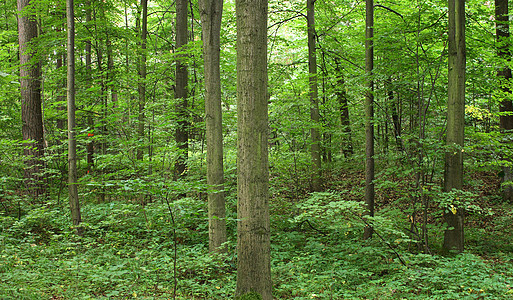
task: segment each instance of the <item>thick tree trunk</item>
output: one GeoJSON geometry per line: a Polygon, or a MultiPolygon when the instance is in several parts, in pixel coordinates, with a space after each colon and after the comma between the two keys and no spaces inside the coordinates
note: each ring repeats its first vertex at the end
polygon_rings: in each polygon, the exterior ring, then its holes
{"type": "Polygon", "coordinates": [[[22,132],[23,140],[32,142],[27,143],[24,151],[26,167],[25,172],[25,181],[27,192],[31,197],[36,198],[46,194],[46,185],[41,174],[44,168],[42,158],[44,154],[43,131],[43,127],[41,101],[41,71],[38,63],[34,63],[34,41],[38,34],[35,16],[26,14],[25,8],[33,3],[29,0],[17,0],[18,18],[18,28],[20,59],[20,87],[22,103],[21,107],[22,121],[22,132]]]}
{"type": "Polygon", "coordinates": [[[311,134],[311,151],[312,165],[313,169],[312,186],[313,191],[320,191],[322,187],[321,180],[321,160],[319,124],[320,120],[318,97],[317,72],[316,48],[315,15],[315,5],[314,7],[315,0],[307,0],[307,19],[308,51],[309,81],[310,110],[310,114],[312,122],[312,126],[310,130],[311,134]]]}
{"type": "MultiPolygon", "coordinates": [[[[187,88],[188,80],[188,72],[186,63],[179,57],[176,63],[175,94],[175,98],[178,101],[176,106],[178,121],[175,136],[176,143],[179,151],[177,160],[175,164],[175,175],[177,178],[186,175],[186,166],[188,155],[189,116],[188,115],[188,102],[187,98],[188,94],[187,88]]],[[[188,0],[176,0],[176,47],[177,51],[183,51],[182,47],[186,45],[188,41],[187,35],[188,31],[187,23],[188,23],[187,13],[188,9],[188,0]]]]}
{"type": "MultiPolygon", "coordinates": [[[[445,155],[445,166],[444,191],[449,192],[452,190],[461,190],[463,186],[463,153],[462,148],[464,145],[464,119],[465,97],[465,73],[466,61],[465,38],[465,0],[449,0],[449,38],[448,89],[447,132],[446,143],[449,148],[445,155]]],[[[453,209],[447,208],[444,217],[448,227],[445,232],[443,247],[445,251],[454,250],[461,252],[464,250],[464,209],[455,205],[453,209]]]]}
{"type": "Polygon", "coordinates": [[[141,5],[142,11],[141,20],[139,48],[138,73],[138,97],[139,102],[138,117],[138,134],[140,146],[137,149],[136,157],[139,161],[143,159],[144,150],[145,122],[145,116],[146,92],[146,63],[147,59],[146,55],[147,33],[147,0],[141,0],[141,5]]]}
{"type": "Polygon", "coordinates": [[[76,147],[75,124],[75,70],[74,37],[75,33],[73,0],[66,0],[67,16],[67,92],[68,114],[68,176],[69,198],[72,220],[74,226],[78,226],[81,221],[80,207],[78,195],[77,178],[77,158],[76,147]]]}
{"type": "MultiPolygon", "coordinates": [[[[501,92],[499,99],[502,98],[500,105],[500,110],[501,114],[500,119],[500,129],[503,134],[510,135],[512,134],[513,126],[513,106],[512,101],[508,98],[511,93],[510,84],[511,84],[512,74],[511,70],[507,65],[511,60],[511,53],[509,50],[509,17],[508,0],[495,0],[496,37],[498,46],[498,56],[503,62],[504,66],[497,71],[498,78],[501,92]]],[[[503,199],[508,202],[513,202],[513,174],[511,166],[504,166],[503,171],[504,175],[503,180],[503,199]]],[[[507,162],[512,160],[506,157],[507,162]]],[[[504,140],[509,140],[506,136],[504,140]]]]}
{"type": "MultiPolygon", "coordinates": [[[[365,198],[367,209],[367,213],[370,217],[374,216],[374,203],[375,199],[374,182],[374,110],[374,83],[372,78],[373,74],[373,37],[374,15],[374,9],[373,0],[366,0],[366,32],[365,55],[366,66],[367,86],[367,90],[365,100],[365,120],[366,142],[366,158],[365,171],[366,175],[365,198]]],[[[371,237],[373,233],[373,228],[369,226],[366,226],[364,232],[364,239],[367,239],[371,237]]]]}
{"type": "Polygon", "coordinates": [[[224,189],[223,148],[221,92],[220,61],[220,35],[223,4],[223,0],[199,0],[202,29],[203,51],[205,75],[205,114],[207,149],[207,184],[209,185],[208,202],[209,226],[209,251],[217,251],[227,239],[226,234],[225,207],[224,189]]]}
{"type": "Polygon", "coordinates": [[[267,60],[267,19],[268,5],[266,0],[236,0],[237,42],[237,74],[238,140],[237,170],[238,188],[237,257],[237,279],[236,298],[252,292],[260,295],[263,300],[272,300],[272,289],[270,263],[270,227],[269,204],[268,125],[267,60]]]}

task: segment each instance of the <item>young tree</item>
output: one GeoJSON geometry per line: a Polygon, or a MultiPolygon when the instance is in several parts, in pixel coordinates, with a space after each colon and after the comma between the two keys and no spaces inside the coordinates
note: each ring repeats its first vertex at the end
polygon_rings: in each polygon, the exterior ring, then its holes
{"type": "Polygon", "coordinates": [[[336,94],[339,104],[341,126],[342,131],[344,134],[344,139],[342,145],[342,152],[345,157],[349,157],[353,155],[353,151],[352,140],[351,135],[352,135],[350,123],[349,109],[349,105],[348,96],[346,90],[346,85],[345,81],[344,76],[340,67],[340,59],[336,57],[336,73],[337,78],[336,83],[337,85],[336,94]]]}
{"type": "Polygon", "coordinates": [[[259,294],[263,300],[272,300],[272,290],[270,266],[270,227],[269,204],[268,124],[267,59],[267,22],[268,4],[266,0],[236,0],[237,42],[237,115],[238,145],[237,164],[238,196],[237,251],[238,255],[237,266],[237,279],[236,298],[249,293],[259,294]]]}
{"type": "Polygon", "coordinates": [[[310,131],[311,137],[311,154],[313,165],[313,174],[312,187],[314,191],[321,191],[321,159],[320,142],[319,123],[320,119],[318,97],[317,72],[316,45],[315,16],[315,0],[307,0],[307,24],[308,46],[309,85],[310,107],[310,114],[312,122],[310,131]]]}
{"type": "MultiPolygon", "coordinates": [[[[511,59],[511,54],[509,48],[509,38],[510,34],[509,29],[509,19],[508,0],[495,0],[495,10],[496,32],[496,36],[498,47],[497,56],[503,61],[503,65],[497,72],[501,92],[500,113],[500,126],[501,132],[510,134],[513,129],[513,104],[509,97],[511,96],[511,91],[509,86],[512,75],[511,69],[507,66],[511,59]]],[[[513,174],[510,166],[504,166],[503,171],[504,175],[503,180],[503,199],[509,202],[513,201],[513,174]]]]}
{"type": "MultiPolygon", "coordinates": [[[[188,74],[187,65],[183,59],[183,55],[180,55],[176,62],[175,94],[175,98],[178,102],[176,107],[177,109],[178,124],[176,129],[175,138],[179,151],[178,158],[175,164],[175,174],[177,178],[184,175],[186,170],[186,163],[188,155],[188,132],[189,128],[188,115],[187,107],[188,108],[187,94],[188,74]]],[[[188,0],[176,0],[176,47],[177,51],[184,51],[184,47],[187,43],[188,29],[187,24],[188,4],[188,0]]]]}
{"type": "Polygon", "coordinates": [[[205,80],[205,115],[207,147],[207,184],[209,185],[208,202],[209,226],[209,251],[215,251],[220,248],[227,239],[226,234],[225,207],[224,191],[223,148],[223,139],[221,93],[220,60],[220,35],[223,4],[223,0],[200,0],[199,2],[202,31],[203,48],[205,80]]]}
{"type": "MultiPolygon", "coordinates": [[[[448,55],[448,91],[446,144],[448,148],[445,155],[444,191],[449,192],[453,190],[461,190],[463,186],[463,164],[464,128],[465,100],[465,74],[466,60],[465,37],[465,0],[449,0],[449,24],[448,28],[449,32],[448,55]]],[[[453,250],[464,251],[464,209],[456,204],[452,208],[447,208],[444,217],[448,227],[445,231],[443,247],[445,251],[453,250]]]]}
{"type": "Polygon", "coordinates": [[[27,167],[25,171],[25,177],[28,194],[35,198],[46,193],[46,187],[41,174],[43,170],[43,163],[42,158],[44,154],[43,131],[43,127],[41,101],[41,72],[39,64],[36,60],[35,55],[36,51],[34,41],[38,34],[37,23],[34,15],[28,12],[26,7],[31,5],[33,1],[29,0],[17,0],[18,18],[18,35],[20,55],[20,87],[22,103],[21,109],[22,115],[22,132],[23,140],[30,141],[25,146],[24,154],[26,158],[27,167]]]}
{"type": "Polygon", "coordinates": [[[74,14],[73,0],[66,0],[67,22],[67,79],[68,129],[68,176],[69,198],[73,225],[77,226],[81,223],[81,218],[77,184],[77,155],[76,150],[75,121],[75,56],[74,51],[75,44],[74,39],[75,35],[74,14]]]}
{"type": "MultiPolygon", "coordinates": [[[[366,177],[365,196],[365,200],[367,208],[367,214],[372,217],[374,214],[374,203],[375,199],[374,180],[374,112],[374,82],[372,78],[373,74],[374,58],[373,42],[374,16],[374,7],[373,0],[366,0],[366,31],[365,54],[365,68],[367,79],[367,89],[365,99],[365,121],[366,143],[366,158],[365,171],[366,177]]],[[[373,233],[373,228],[369,226],[366,226],[364,232],[364,239],[370,238],[373,233]]]]}

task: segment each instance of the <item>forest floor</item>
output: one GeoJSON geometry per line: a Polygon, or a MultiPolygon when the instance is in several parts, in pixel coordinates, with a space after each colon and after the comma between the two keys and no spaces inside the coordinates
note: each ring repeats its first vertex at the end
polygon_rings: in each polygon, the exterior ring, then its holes
{"type": "MultiPolygon", "coordinates": [[[[371,221],[377,232],[371,240],[362,240],[363,222],[361,208],[363,173],[349,170],[327,176],[327,192],[310,193],[291,182],[281,185],[276,183],[284,179],[273,178],[271,203],[273,295],[277,299],[513,299],[513,239],[511,232],[513,221],[513,205],[501,203],[496,192],[499,182],[495,174],[473,173],[467,179],[466,191],[473,195],[472,210],[466,217],[466,249],[463,254],[440,256],[444,227],[440,210],[434,200],[428,204],[427,224],[428,248],[417,240],[422,233],[423,209],[410,195],[414,187],[412,175],[407,174],[401,179],[377,180],[377,217],[371,221]]],[[[232,192],[227,197],[228,233],[227,254],[208,254],[207,217],[205,201],[199,197],[166,200],[159,197],[149,204],[125,198],[102,203],[89,199],[82,207],[84,233],[80,236],[70,227],[67,205],[54,202],[33,207],[21,216],[0,215],[0,299],[230,299],[236,289],[235,244],[236,201],[232,192]]]]}

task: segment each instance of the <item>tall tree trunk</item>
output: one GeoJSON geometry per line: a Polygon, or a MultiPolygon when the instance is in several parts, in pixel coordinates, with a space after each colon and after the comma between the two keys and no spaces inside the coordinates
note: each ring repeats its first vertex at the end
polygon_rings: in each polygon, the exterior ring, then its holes
{"type": "Polygon", "coordinates": [[[391,112],[391,116],[393,125],[393,131],[396,144],[396,147],[397,151],[402,152],[403,150],[401,135],[401,126],[400,117],[398,113],[397,105],[397,101],[391,86],[391,82],[390,81],[387,85],[387,92],[388,104],[390,108],[391,112]]]}
{"type": "MultiPolygon", "coordinates": [[[[176,106],[178,120],[175,134],[175,138],[179,152],[177,160],[175,164],[175,175],[177,178],[185,175],[186,171],[186,164],[188,156],[188,142],[189,124],[187,92],[188,76],[187,66],[182,57],[178,57],[176,64],[175,93],[175,98],[178,102],[176,106]]],[[[187,22],[188,0],[176,0],[176,47],[177,51],[183,51],[183,47],[188,43],[188,29],[187,22]]]]}
{"type": "Polygon", "coordinates": [[[68,115],[68,176],[69,198],[72,220],[74,226],[78,226],[81,222],[81,218],[77,184],[77,157],[76,148],[75,125],[75,56],[74,51],[75,44],[74,39],[75,33],[73,0],[66,0],[67,18],[67,93],[68,115]]]}
{"type": "MultiPolygon", "coordinates": [[[[65,99],[64,92],[65,84],[64,80],[59,80],[57,87],[59,89],[58,94],[56,98],[57,102],[62,103],[64,103],[65,99]]],[[[63,115],[61,118],[60,114],[59,117],[56,122],[56,127],[59,131],[59,133],[64,131],[65,129],[66,120],[63,115]]],[[[63,67],[63,58],[64,54],[62,53],[58,53],[58,57],[56,61],[56,69],[58,70],[63,67]]],[[[59,104],[58,110],[62,111],[62,115],[66,109],[65,105],[63,104],[59,104]]],[[[61,139],[59,136],[59,140],[61,139]]]]}
{"type": "MultiPolygon", "coordinates": [[[[88,139],[86,146],[87,156],[87,161],[88,171],[91,171],[94,164],[94,141],[92,137],[94,136],[94,115],[92,111],[89,111],[87,117],[87,124],[89,128],[88,139]]],[[[91,88],[93,83],[92,80],[92,47],[91,40],[89,39],[85,41],[85,52],[86,76],[86,80],[87,88],[91,88]]],[[[88,26],[92,19],[91,1],[86,1],[86,26],[88,26]]]]}
{"type": "Polygon", "coordinates": [[[309,85],[310,107],[310,114],[312,122],[312,126],[310,130],[311,136],[311,154],[313,170],[312,187],[313,191],[320,191],[322,187],[321,184],[321,162],[320,139],[319,126],[320,128],[320,121],[318,97],[317,72],[316,49],[315,15],[315,0],[307,0],[307,24],[308,46],[309,85]]]}
{"type": "Polygon", "coordinates": [[[114,62],[113,48],[112,43],[109,36],[107,34],[107,39],[106,43],[107,49],[107,78],[108,76],[107,81],[110,88],[112,105],[113,107],[117,107],[118,96],[117,91],[117,84],[115,79],[117,74],[116,73],[114,62]]]}
{"type": "Polygon", "coordinates": [[[41,72],[39,64],[33,62],[35,51],[32,51],[36,45],[33,44],[38,34],[37,23],[33,14],[27,14],[25,8],[33,3],[31,0],[17,0],[18,18],[18,33],[20,56],[20,87],[22,103],[21,107],[22,121],[22,132],[23,140],[32,142],[27,143],[24,151],[26,167],[24,176],[28,194],[32,197],[35,198],[46,194],[46,185],[41,175],[44,165],[42,158],[44,154],[43,131],[43,127],[41,101],[41,72]]]}
{"type": "MultiPolygon", "coordinates": [[[[365,198],[367,209],[367,214],[372,217],[374,214],[374,203],[375,199],[374,180],[375,173],[374,166],[374,94],[373,67],[374,62],[373,51],[373,39],[374,35],[373,31],[374,21],[374,7],[373,0],[366,0],[366,32],[365,55],[367,83],[367,88],[365,100],[365,120],[366,142],[366,158],[365,171],[366,175],[365,198]]],[[[371,237],[373,233],[373,228],[369,226],[366,226],[364,232],[364,239],[367,239],[371,237]]]]}
{"type": "Polygon", "coordinates": [[[144,150],[145,122],[145,118],[146,90],[146,64],[147,24],[147,0],[141,0],[142,16],[141,15],[140,39],[139,43],[140,49],[139,49],[138,74],[138,92],[139,100],[138,123],[138,133],[139,141],[140,145],[137,150],[137,159],[142,161],[143,157],[144,150]]]}
{"type": "Polygon", "coordinates": [[[207,184],[209,185],[208,202],[209,226],[209,251],[217,251],[227,239],[226,234],[225,207],[224,188],[223,149],[221,90],[220,63],[220,34],[223,4],[223,0],[201,0],[199,1],[202,30],[203,49],[205,76],[205,113],[207,148],[207,184]]]}
{"type": "Polygon", "coordinates": [[[248,293],[255,293],[260,295],[263,300],[272,300],[272,289],[270,263],[270,231],[269,198],[268,130],[267,53],[267,22],[268,4],[266,0],[236,0],[237,44],[237,101],[238,133],[237,176],[238,181],[237,240],[237,278],[236,299],[248,293]]]}
{"type": "MultiPolygon", "coordinates": [[[[449,192],[452,190],[461,190],[463,186],[463,153],[462,148],[464,145],[464,119],[465,97],[465,74],[466,60],[465,37],[465,0],[449,0],[449,34],[448,55],[449,53],[448,70],[448,98],[447,121],[447,131],[446,142],[448,149],[445,155],[445,166],[444,191],[449,192]]],[[[445,251],[454,250],[462,252],[464,249],[464,209],[456,204],[452,208],[447,208],[444,217],[448,227],[445,231],[443,247],[445,251]]]]}
{"type": "Polygon", "coordinates": [[[350,123],[349,108],[349,104],[346,90],[346,86],[344,78],[338,59],[337,60],[336,70],[337,72],[337,82],[338,88],[336,94],[339,102],[340,116],[342,130],[344,134],[343,139],[342,149],[342,153],[346,158],[351,156],[353,153],[353,148],[351,135],[352,135],[350,123]]]}
{"type": "MultiPolygon", "coordinates": [[[[500,129],[503,134],[511,135],[513,128],[513,104],[509,97],[510,97],[511,93],[510,87],[512,75],[511,69],[507,66],[511,59],[511,53],[509,50],[509,38],[510,34],[509,29],[509,19],[508,0],[495,0],[496,37],[498,46],[498,56],[502,61],[503,67],[498,70],[497,73],[501,92],[500,99],[501,99],[500,106],[500,129]]],[[[510,166],[503,166],[503,171],[504,175],[503,180],[503,199],[509,202],[513,202],[513,173],[510,166]]],[[[506,160],[511,161],[507,157],[506,160]]],[[[503,140],[508,140],[507,138],[503,140]]]]}

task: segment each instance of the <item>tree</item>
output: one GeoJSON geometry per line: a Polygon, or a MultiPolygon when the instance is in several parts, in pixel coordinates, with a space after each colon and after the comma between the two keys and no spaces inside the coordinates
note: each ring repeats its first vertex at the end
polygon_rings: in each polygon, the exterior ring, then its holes
{"type": "MultiPolygon", "coordinates": [[[[178,154],[178,158],[175,164],[175,175],[177,178],[185,175],[186,167],[186,163],[188,155],[188,131],[189,129],[188,114],[187,110],[188,106],[187,94],[188,74],[187,66],[183,58],[185,55],[178,55],[176,63],[175,94],[175,99],[177,99],[177,115],[178,119],[175,138],[179,152],[178,154]]],[[[187,17],[187,10],[188,0],[176,0],[176,47],[177,51],[184,51],[184,47],[187,43],[188,38],[187,17]]]]}
{"type": "Polygon", "coordinates": [[[34,42],[38,35],[37,23],[34,14],[28,12],[26,8],[31,5],[33,1],[29,0],[17,0],[18,18],[18,35],[20,55],[20,87],[22,103],[21,109],[22,115],[22,130],[23,140],[26,141],[24,153],[26,159],[25,180],[28,194],[35,198],[45,194],[46,192],[46,187],[41,174],[43,170],[43,163],[42,158],[44,154],[43,131],[43,125],[41,103],[41,70],[36,55],[36,46],[34,42]]]}
{"type": "MultiPolygon", "coordinates": [[[[449,193],[453,190],[461,190],[463,186],[463,157],[464,135],[465,95],[465,76],[466,60],[465,37],[465,0],[449,0],[448,4],[449,12],[449,24],[448,28],[449,32],[448,51],[448,92],[447,115],[447,125],[446,142],[447,148],[445,156],[444,191],[449,193]]],[[[464,209],[456,203],[451,208],[447,208],[444,217],[448,227],[445,231],[443,247],[445,251],[454,250],[461,252],[464,250],[464,209]]]]}
{"type": "Polygon", "coordinates": [[[341,126],[342,131],[344,134],[344,138],[342,146],[342,152],[345,157],[349,157],[353,155],[353,148],[352,144],[350,120],[349,111],[349,104],[344,76],[340,67],[340,59],[336,57],[336,68],[337,78],[336,83],[337,85],[336,94],[339,104],[341,126]]]}
{"type": "Polygon", "coordinates": [[[310,113],[310,115],[312,122],[312,126],[310,130],[311,140],[311,148],[310,148],[313,165],[313,174],[312,187],[314,191],[321,191],[321,160],[319,124],[320,119],[318,97],[317,72],[316,45],[315,18],[315,0],[307,0],[307,24],[308,46],[308,56],[309,78],[310,113]]]}
{"type": "Polygon", "coordinates": [[[75,125],[75,113],[76,109],[75,104],[75,57],[74,50],[75,44],[74,39],[75,35],[74,14],[73,0],[66,0],[67,22],[67,78],[68,128],[68,178],[69,198],[72,220],[74,226],[78,226],[81,222],[80,205],[78,195],[78,189],[77,185],[78,181],[77,174],[77,162],[75,125]]]}
{"type": "Polygon", "coordinates": [[[223,4],[223,0],[201,0],[199,1],[202,30],[203,49],[205,76],[205,115],[207,147],[207,184],[209,185],[208,202],[209,226],[209,250],[212,251],[219,249],[226,240],[225,202],[224,193],[223,146],[222,111],[221,102],[220,52],[220,35],[223,4]]]}
{"type": "MultiPolygon", "coordinates": [[[[137,66],[138,68],[138,95],[139,99],[138,122],[138,134],[139,140],[142,145],[144,137],[145,121],[145,113],[144,113],[146,101],[146,59],[147,21],[147,0],[141,0],[142,13],[140,17],[141,21],[138,20],[138,26],[141,22],[139,33],[140,33],[139,39],[139,58],[137,66]]],[[[143,146],[139,146],[137,150],[137,159],[142,161],[143,157],[143,146]]]]}
{"type": "MultiPolygon", "coordinates": [[[[365,53],[365,70],[367,78],[367,89],[365,97],[365,121],[366,143],[366,154],[365,175],[366,179],[365,192],[365,200],[367,208],[367,214],[372,217],[374,216],[374,203],[375,199],[374,180],[374,107],[374,82],[372,78],[373,74],[374,60],[373,46],[374,28],[374,7],[373,0],[366,0],[366,30],[365,53]]],[[[366,226],[364,232],[364,239],[370,238],[373,233],[373,228],[369,226],[366,226]]]]}
{"type": "MultiPolygon", "coordinates": [[[[500,117],[500,128],[502,133],[510,134],[513,129],[513,104],[510,98],[511,97],[510,82],[512,75],[511,69],[508,66],[511,59],[511,54],[509,50],[509,19],[508,0],[495,0],[496,39],[498,46],[497,54],[504,64],[497,72],[497,76],[499,80],[500,88],[500,96],[501,100],[499,109],[501,114],[500,117]]],[[[503,166],[503,199],[510,202],[513,201],[513,174],[510,166],[503,166]]]]}
{"type": "MultiPolygon", "coordinates": [[[[86,55],[85,53],[86,75],[86,80],[87,88],[91,88],[93,83],[92,82],[92,47],[91,40],[89,39],[85,41],[85,49],[86,55]]],[[[90,172],[94,164],[94,140],[89,140],[86,147],[87,151],[87,159],[88,169],[90,172]]],[[[86,4],[86,26],[88,26],[91,21],[91,16],[92,12],[91,7],[91,2],[87,0],[86,4]]],[[[88,126],[90,131],[94,133],[94,124],[93,113],[89,112],[87,119],[88,126]]]]}
{"type": "Polygon", "coordinates": [[[268,124],[267,59],[267,21],[268,5],[266,0],[236,0],[237,42],[237,109],[238,151],[237,158],[238,202],[237,216],[239,220],[237,224],[237,279],[236,298],[249,293],[257,293],[265,300],[272,300],[272,290],[270,266],[270,227],[269,204],[268,124]]]}

